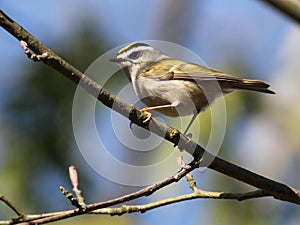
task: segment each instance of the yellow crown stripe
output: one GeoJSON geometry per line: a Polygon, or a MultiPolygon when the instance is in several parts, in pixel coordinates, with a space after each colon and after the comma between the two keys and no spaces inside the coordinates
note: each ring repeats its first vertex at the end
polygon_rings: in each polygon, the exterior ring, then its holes
{"type": "Polygon", "coordinates": [[[132,43],[128,45],[127,45],[121,49],[120,49],[118,53],[120,54],[124,52],[136,43],[132,43]]]}
{"type": "Polygon", "coordinates": [[[136,43],[132,43],[127,45],[121,49],[119,50],[118,54],[121,54],[125,52],[126,51],[127,51],[132,48],[139,46],[149,46],[148,44],[135,42],[136,43]]]}

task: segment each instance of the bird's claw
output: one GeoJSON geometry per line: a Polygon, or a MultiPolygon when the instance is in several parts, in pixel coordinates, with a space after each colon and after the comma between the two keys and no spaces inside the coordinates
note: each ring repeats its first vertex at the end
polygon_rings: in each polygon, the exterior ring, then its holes
{"type": "Polygon", "coordinates": [[[144,108],[139,111],[143,113],[144,113],[148,116],[147,117],[143,122],[144,123],[148,122],[152,117],[152,115],[149,111],[148,113],[148,108],[144,108]]]}
{"type": "MultiPolygon", "coordinates": [[[[144,121],[143,119],[143,123],[147,123],[152,117],[152,115],[149,111],[148,113],[148,108],[144,108],[140,110],[139,111],[146,114],[147,117],[144,121]]],[[[132,128],[133,122],[130,122],[129,127],[131,130],[132,128]]]]}

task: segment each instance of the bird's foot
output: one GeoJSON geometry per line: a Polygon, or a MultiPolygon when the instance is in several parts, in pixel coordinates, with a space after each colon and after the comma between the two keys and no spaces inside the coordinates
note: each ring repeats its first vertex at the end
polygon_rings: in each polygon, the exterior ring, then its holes
{"type": "Polygon", "coordinates": [[[150,109],[146,108],[143,108],[139,111],[146,114],[147,116],[147,118],[142,122],[144,123],[148,122],[152,117],[152,115],[148,110],[150,109]]]}

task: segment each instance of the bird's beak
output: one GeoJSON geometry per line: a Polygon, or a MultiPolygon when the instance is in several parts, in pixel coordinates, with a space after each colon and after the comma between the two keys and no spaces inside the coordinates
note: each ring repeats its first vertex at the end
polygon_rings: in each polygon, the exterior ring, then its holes
{"type": "Polygon", "coordinates": [[[110,62],[119,63],[123,62],[125,60],[121,59],[113,58],[114,59],[109,59],[110,62]]]}
{"type": "Polygon", "coordinates": [[[110,62],[113,62],[118,63],[120,61],[116,58],[112,58],[114,59],[109,59],[110,62]]]}

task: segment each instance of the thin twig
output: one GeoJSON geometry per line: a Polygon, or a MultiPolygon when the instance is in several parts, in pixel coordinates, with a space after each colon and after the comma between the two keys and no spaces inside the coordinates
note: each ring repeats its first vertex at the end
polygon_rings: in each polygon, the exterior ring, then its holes
{"type": "Polygon", "coordinates": [[[117,208],[104,208],[90,212],[89,214],[107,214],[112,216],[117,215],[119,216],[126,213],[130,213],[139,212],[143,213],[152,209],[172,204],[180,202],[185,201],[196,199],[220,199],[235,200],[242,201],[254,198],[258,198],[270,196],[270,195],[260,190],[250,192],[242,193],[231,193],[217,192],[213,192],[205,191],[198,189],[198,191],[190,194],[182,195],[162,200],[147,204],[141,205],[123,205],[117,208]]]}
{"type": "MultiPolygon", "coordinates": [[[[28,215],[25,217],[29,220],[23,220],[24,222],[29,221],[35,224],[42,224],[60,220],[76,216],[83,214],[86,214],[98,209],[105,208],[118,204],[120,204],[139,198],[143,196],[148,196],[160,189],[172,183],[179,181],[183,177],[194,169],[199,167],[199,163],[195,160],[190,163],[188,168],[183,168],[171,176],[160,181],[155,184],[151,185],[140,190],[136,192],[132,193],[110,200],[91,204],[87,204],[84,211],[77,208],[77,209],[65,211],[46,214],[40,214],[41,218],[39,215],[28,215]]],[[[4,224],[8,221],[0,221],[0,225],[4,224]]],[[[11,224],[17,224],[18,222],[11,224]]]]}
{"type": "Polygon", "coordinates": [[[4,195],[0,193],[0,201],[4,202],[7,206],[15,212],[19,217],[24,218],[26,217],[26,214],[25,214],[11,203],[4,195]]]}
{"type": "Polygon", "coordinates": [[[78,200],[74,197],[72,193],[70,193],[67,189],[62,186],[59,187],[62,193],[71,203],[71,204],[81,210],[83,210],[81,205],[79,204],[78,200]]]}
{"type": "Polygon", "coordinates": [[[26,54],[28,58],[34,61],[41,61],[47,58],[48,56],[48,54],[49,53],[45,52],[41,55],[39,55],[32,53],[28,47],[27,43],[24,41],[20,41],[20,45],[22,49],[23,49],[25,54],[26,54]]]}
{"type": "Polygon", "coordinates": [[[96,210],[89,212],[89,214],[107,214],[112,216],[117,215],[119,216],[126,213],[130,213],[139,212],[143,213],[152,209],[172,204],[184,201],[196,199],[220,199],[235,200],[242,201],[257,198],[266,197],[271,195],[260,190],[242,193],[235,193],[215,192],[205,191],[197,188],[196,183],[191,174],[187,174],[186,177],[188,183],[193,191],[193,193],[189,194],[182,195],[170,198],[165,199],[147,204],[141,205],[122,205],[121,207],[109,208],[104,208],[96,210]]]}
{"type": "Polygon", "coordinates": [[[82,210],[85,210],[85,206],[86,206],[84,198],[82,192],[79,188],[79,179],[77,171],[75,167],[76,166],[71,165],[69,168],[69,175],[71,182],[73,186],[73,190],[76,196],[77,201],[80,207],[78,207],[82,210]]]}
{"type": "MultiPolygon", "coordinates": [[[[134,193],[127,195],[121,196],[121,197],[104,202],[102,202],[86,205],[86,209],[84,212],[77,209],[73,210],[42,214],[30,215],[26,215],[26,219],[21,222],[29,222],[36,224],[42,224],[51,222],[63,219],[72,217],[83,214],[98,214],[121,215],[125,213],[144,212],[156,208],[175,203],[189,200],[201,198],[210,199],[228,199],[241,201],[254,198],[258,198],[265,197],[270,195],[260,190],[250,192],[242,193],[235,193],[213,192],[204,191],[197,188],[195,182],[192,177],[189,173],[193,168],[197,168],[197,165],[191,165],[190,169],[183,168],[179,171],[173,175],[157,183],[158,184],[151,185],[134,193]],[[193,192],[194,193],[174,197],[143,205],[124,205],[118,208],[107,208],[111,206],[118,204],[127,202],[141,197],[142,196],[147,196],[160,189],[162,184],[166,186],[171,183],[175,182],[179,180],[186,175],[188,182],[192,188],[193,192]]],[[[8,221],[0,221],[0,225],[7,224],[8,221]]],[[[9,225],[10,224],[17,224],[10,221],[9,225]]]]}

